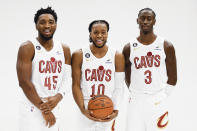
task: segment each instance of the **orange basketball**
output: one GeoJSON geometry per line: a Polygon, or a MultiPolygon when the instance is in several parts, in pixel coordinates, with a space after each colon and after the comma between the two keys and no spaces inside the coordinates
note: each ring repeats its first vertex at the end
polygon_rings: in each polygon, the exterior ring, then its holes
{"type": "Polygon", "coordinates": [[[112,114],[113,110],[113,103],[111,99],[107,96],[103,95],[99,95],[95,96],[89,100],[88,106],[88,110],[91,111],[90,115],[94,117],[99,119],[103,119],[107,117],[108,115],[112,114]]]}

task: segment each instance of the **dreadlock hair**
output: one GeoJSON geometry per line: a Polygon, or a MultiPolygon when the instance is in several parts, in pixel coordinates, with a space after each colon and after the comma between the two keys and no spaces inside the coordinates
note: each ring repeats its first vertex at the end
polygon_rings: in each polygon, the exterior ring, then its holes
{"type": "Polygon", "coordinates": [[[150,11],[153,13],[154,19],[156,16],[156,15],[154,11],[150,8],[144,8],[140,10],[138,14],[138,18],[139,16],[142,12],[143,11],[145,10],[150,11]]]}
{"type": "Polygon", "coordinates": [[[57,15],[55,11],[51,9],[53,8],[52,7],[48,7],[45,9],[42,8],[37,11],[34,17],[34,21],[36,25],[37,24],[39,16],[43,14],[51,14],[54,18],[56,23],[57,21],[57,15]]]}
{"type": "MultiPolygon", "coordinates": [[[[95,24],[105,24],[107,27],[107,31],[108,33],[110,26],[109,28],[109,23],[105,20],[96,20],[92,21],[89,25],[89,29],[88,27],[89,33],[92,31],[92,26],[95,24]]],[[[89,36],[89,41],[92,42],[92,40],[89,36]]]]}

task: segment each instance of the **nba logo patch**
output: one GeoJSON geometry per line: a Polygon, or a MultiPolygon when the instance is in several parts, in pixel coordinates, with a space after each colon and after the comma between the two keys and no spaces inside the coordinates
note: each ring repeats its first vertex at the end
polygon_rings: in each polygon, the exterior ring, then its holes
{"type": "Polygon", "coordinates": [[[36,46],[36,49],[39,50],[42,48],[40,46],[36,46]]]}
{"type": "Polygon", "coordinates": [[[137,43],[133,43],[133,47],[137,47],[138,44],[137,43]]]}
{"type": "Polygon", "coordinates": [[[88,54],[87,52],[85,55],[86,58],[89,58],[90,56],[89,52],[88,54]]]}
{"type": "Polygon", "coordinates": [[[31,107],[31,112],[35,111],[34,110],[34,107],[32,105],[31,107]]]}

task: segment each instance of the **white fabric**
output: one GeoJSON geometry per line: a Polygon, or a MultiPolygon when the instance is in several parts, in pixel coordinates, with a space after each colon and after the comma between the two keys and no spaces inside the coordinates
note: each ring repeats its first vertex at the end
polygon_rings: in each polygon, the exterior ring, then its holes
{"type": "Polygon", "coordinates": [[[64,52],[61,43],[54,40],[54,44],[52,49],[49,51],[48,51],[35,39],[36,40],[32,40],[33,46],[34,44],[35,54],[32,63],[32,81],[39,96],[45,98],[43,97],[53,96],[57,94],[58,89],[62,83],[61,80],[63,73],[62,69],[65,62],[64,52]]]}
{"type": "Polygon", "coordinates": [[[60,87],[58,89],[58,94],[59,92],[62,96],[63,97],[68,93],[71,91],[71,85],[72,81],[71,76],[71,65],[65,64],[63,64],[62,68],[63,74],[62,79],[62,83],[60,87]]]}
{"type": "MultiPolygon", "coordinates": [[[[110,48],[108,48],[108,50],[106,54],[101,58],[96,58],[91,51],[89,46],[87,47],[82,49],[83,55],[83,60],[81,70],[81,81],[80,86],[84,97],[84,101],[85,107],[87,110],[88,102],[93,96],[94,95],[102,95],[102,94],[106,95],[111,98],[114,92],[115,86],[115,80],[114,82],[115,76],[115,53],[116,51],[110,48]]],[[[80,124],[79,126],[81,130],[86,131],[110,131],[112,126],[113,120],[109,122],[97,122],[90,120],[86,117],[83,114],[81,118],[80,116],[80,124]]]]}
{"type": "MultiPolygon", "coordinates": [[[[126,131],[161,131],[162,128],[162,131],[168,131],[168,125],[167,125],[163,128],[158,127],[159,121],[158,121],[161,117],[163,114],[168,113],[168,109],[166,101],[163,101],[157,104],[154,104],[151,100],[153,96],[154,95],[135,92],[133,89],[132,91],[130,101],[128,105],[127,122],[127,124],[126,131]]],[[[166,114],[166,115],[162,120],[160,124],[161,125],[165,125],[168,121],[169,123],[169,118],[168,114],[166,114]]]]}
{"type": "Polygon", "coordinates": [[[113,93],[114,87],[114,82],[115,64],[115,50],[108,48],[108,50],[105,56],[101,58],[96,58],[92,53],[89,46],[86,48],[82,49],[83,53],[83,61],[81,69],[81,87],[84,98],[85,99],[91,99],[92,95],[102,95],[102,94],[106,95],[111,98],[113,93]],[[102,67],[103,69],[101,70],[98,68],[102,67]]]}
{"type": "Polygon", "coordinates": [[[152,99],[150,99],[153,103],[157,104],[167,99],[167,96],[168,98],[174,89],[174,86],[171,85],[166,83],[167,84],[163,84],[163,86],[161,90],[152,95],[152,99]]]}
{"type": "MultiPolygon", "coordinates": [[[[18,127],[18,131],[58,131],[59,125],[59,117],[56,116],[58,115],[55,115],[56,119],[56,121],[55,125],[49,128],[45,125],[45,121],[40,110],[36,108],[33,104],[31,106],[22,102],[20,103],[19,104],[19,110],[18,127]]],[[[57,110],[56,108],[55,110],[57,110]]]]}
{"type": "Polygon", "coordinates": [[[133,88],[141,92],[153,94],[158,91],[162,89],[162,85],[167,82],[166,64],[165,61],[166,57],[164,49],[164,39],[158,35],[156,39],[152,44],[148,45],[144,45],[137,40],[136,38],[130,41],[130,52],[131,72],[131,80],[130,89],[133,88]],[[152,52],[150,56],[149,57],[148,52],[152,52]]]}
{"type": "Polygon", "coordinates": [[[121,101],[123,97],[124,92],[123,94],[124,88],[123,90],[124,83],[125,73],[123,72],[115,72],[115,88],[113,92],[112,99],[114,106],[114,110],[118,110],[120,109],[121,101]]]}

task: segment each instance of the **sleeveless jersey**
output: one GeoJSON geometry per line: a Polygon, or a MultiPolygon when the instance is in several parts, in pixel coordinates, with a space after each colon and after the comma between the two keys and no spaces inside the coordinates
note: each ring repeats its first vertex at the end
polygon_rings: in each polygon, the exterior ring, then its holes
{"type": "Polygon", "coordinates": [[[55,41],[54,42],[53,48],[49,51],[47,51],[36,39],[32,41],[33,45],[34,45],[35,53],[32,63],[32,79],[31,77],[32,82],[34,85],[37,92],[40,97],[45,97],[52,96],[56,94],[62,82],[62,78],[63,74],[62,67],[65,62],[64,52],[62,46],[63,45],[59,42],[55,41]]]}
{"type": "Polygon", "coordinates": [[[131,64],[131,81],[130,90],[133,89],[140,92],[149,93],[151,94],[156,92],[162,89],[162,85],[167,82],[167,77],[165,60],[166,56],[164,50],[164,39],[158,36],[157,37],[156,39],[152,44],[148,45],[144,45],[137,40],[136,38],[130,41],[130,59],[129,57],[131,64]]]}
{"type": "Polygon", "coordinates": [[[93,54],[90,49],[90,47],[82,49],[83,55],[83,61],[81,69],[82,70],[81,81],[81,87],[83,95],[85,100],[88,100],[95,95],[103,94],[106,95],[111,98],[114,89],[115,61],[115,50],[108,48],[108,50],[105,56],[101,58],[96,58],[93,54]]]}

